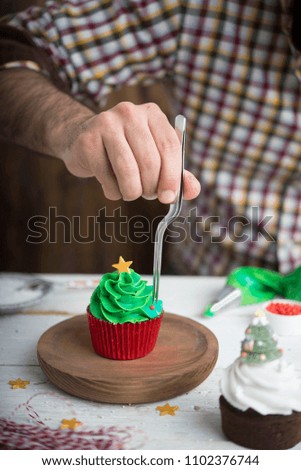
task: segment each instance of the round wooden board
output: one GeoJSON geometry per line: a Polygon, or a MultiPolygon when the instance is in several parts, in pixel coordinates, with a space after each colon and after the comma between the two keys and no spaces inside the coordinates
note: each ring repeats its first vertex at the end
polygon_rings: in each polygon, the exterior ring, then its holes
{"type": "Polygon", "coordinates": [[[40,338],[37,348],[38,359],[41,367],[51,382],[71,395],[98,402],[125,404],[155,402],[169,399],[182,394],[192,389],[204,381],[212,370],[216,362],[218,353],[218,343],[216,338],[210,330],[202,325],[190,319],[178,315],[165,313],[163,319],[157,343],[153,351],[144,358],[126,361],[119,361],[107,359],[97,355],[92,348],[86,315],[76,316],[55,325],[46,331],[40,338]]]}

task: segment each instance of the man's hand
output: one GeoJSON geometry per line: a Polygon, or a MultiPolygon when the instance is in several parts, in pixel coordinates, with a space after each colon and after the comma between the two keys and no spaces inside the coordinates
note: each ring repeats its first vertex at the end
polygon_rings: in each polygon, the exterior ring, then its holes
{"type": "MultiPolygon", "coordinates": [[[[170,203],[174,200],[180,184],[181,160],[181,152],[180,143],[176,132],[158,106],[152,103],[140,105],[124,102],[107,111],[96,114],[85,106],[59,90],[43,76],[33,71],[21,69],[0,71],[0,130],[2,138],[39,152],[57,157],[63,160],[71,173],[80,177],[96,177],[102,186],[105,196],[109,199],[134,200],[141,196],[151,199],[157,197],[163,203],[170,203]]],[[[189,199],[196,197],[200,190],[200,184],[192,174],[186,171],[184,177],[184,198],[189,199]]]]}
{"type": "MultiPolygon", "coordinates": [[[[167,118],[157,105],[153,103],[137,105],[127,102],[123,102],[109,110],[88,118],[78,126],[76,131],[70,133],[70,141],[63,150],[60,156],[64,161],[69,171],[74,175],[82,177],[95,176],[102,186],[105,195],[108,199],[115,200],[122,198],[128,201],[134,200],[141,196],[147,199],[159,198],[162,203],[173,203],[179,188],[181,168],[181,146],[175,130],[169,123],[167,118]]],[[[184,196],[187,200],[198,196],[200,189],[200,184],[190,172],[186,171],[184,182],[184,196]]]]}

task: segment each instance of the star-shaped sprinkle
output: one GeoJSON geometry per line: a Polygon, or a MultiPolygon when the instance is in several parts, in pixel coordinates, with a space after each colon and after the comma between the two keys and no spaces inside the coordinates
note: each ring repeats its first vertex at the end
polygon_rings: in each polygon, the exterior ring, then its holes
{"type": "Polygon", "coordinates": [[[125,261],[121,255],[119,258],[119,262],[115,264],[111,265],[118,270],[118,274],[122,273],[120,272],[125,272],[130,273],[130,271],[129,266],[134,262],[130,261],[125,261]]]}
{"type": "Polygon", "coordinates": [[[259,309],[255,312],[255,317],[265,317],[265,315],[264,311],[263,311],[259,309]]]}
{"type": "Polygon", "coordinates": [[[160,412],[160,416],[169,415],[174,416],[176,411],[180,408],[177,406],[172,406],[168,403],[167,403],[163,406],[157,406],[156,409],[157,410],[160,412]]]}
{"type": "Polygon", "coordinates": [[[9,386],[10,384],[12,389],[17,389],[21,388],[22,389],[26,389],[28,384],[30,384],[30,381],[26,380],[21,380],[23,379],[19,378],[15,380],[11,380],[8,382],[9,386]]]}
{"type": "Polygon", "coordinates": [[[60,429],[69,429],[73,430],[77,427],[83,424],[75,419],[77,418],[73,418],[69,420],[67,419],[62,419],[61,422],[62,423],[60,427],[60,429]]]}

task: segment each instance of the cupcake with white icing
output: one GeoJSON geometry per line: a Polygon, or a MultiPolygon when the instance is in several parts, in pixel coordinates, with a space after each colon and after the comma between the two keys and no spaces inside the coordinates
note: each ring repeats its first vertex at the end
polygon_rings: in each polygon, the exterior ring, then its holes
{"type": "Polygon", "coordinates": [[[221,390],[220,405],[222,417],[222,429],[226,436],[234,442],[245,447],[257,449],[285,449],[295,446],[301,439],[301,384],[296,374],[293,364],[288,363],[283,357],[283,351],[277,347],[277,339],[270,326],[263,312],[256,312],[255,316],[245,332],[245,338],[242,342],[241,355],[223,373],[220,385],[221,390]]]}

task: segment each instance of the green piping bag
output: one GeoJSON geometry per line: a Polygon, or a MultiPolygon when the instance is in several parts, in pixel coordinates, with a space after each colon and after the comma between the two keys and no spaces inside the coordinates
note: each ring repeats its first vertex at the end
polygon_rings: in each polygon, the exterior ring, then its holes
{"type": "Polygon", "coordinates": [[[246,266],[238,268],[231,272],[227,279],[225,286],[214,301],[205,308],[204,316],[211,317],[220,310],[264,302],[276,298],[285,298],[287,299],[301,301],[301,265],[296,269],[287,275],[283,275],[275,271],[257,267],[246,266]]]}

